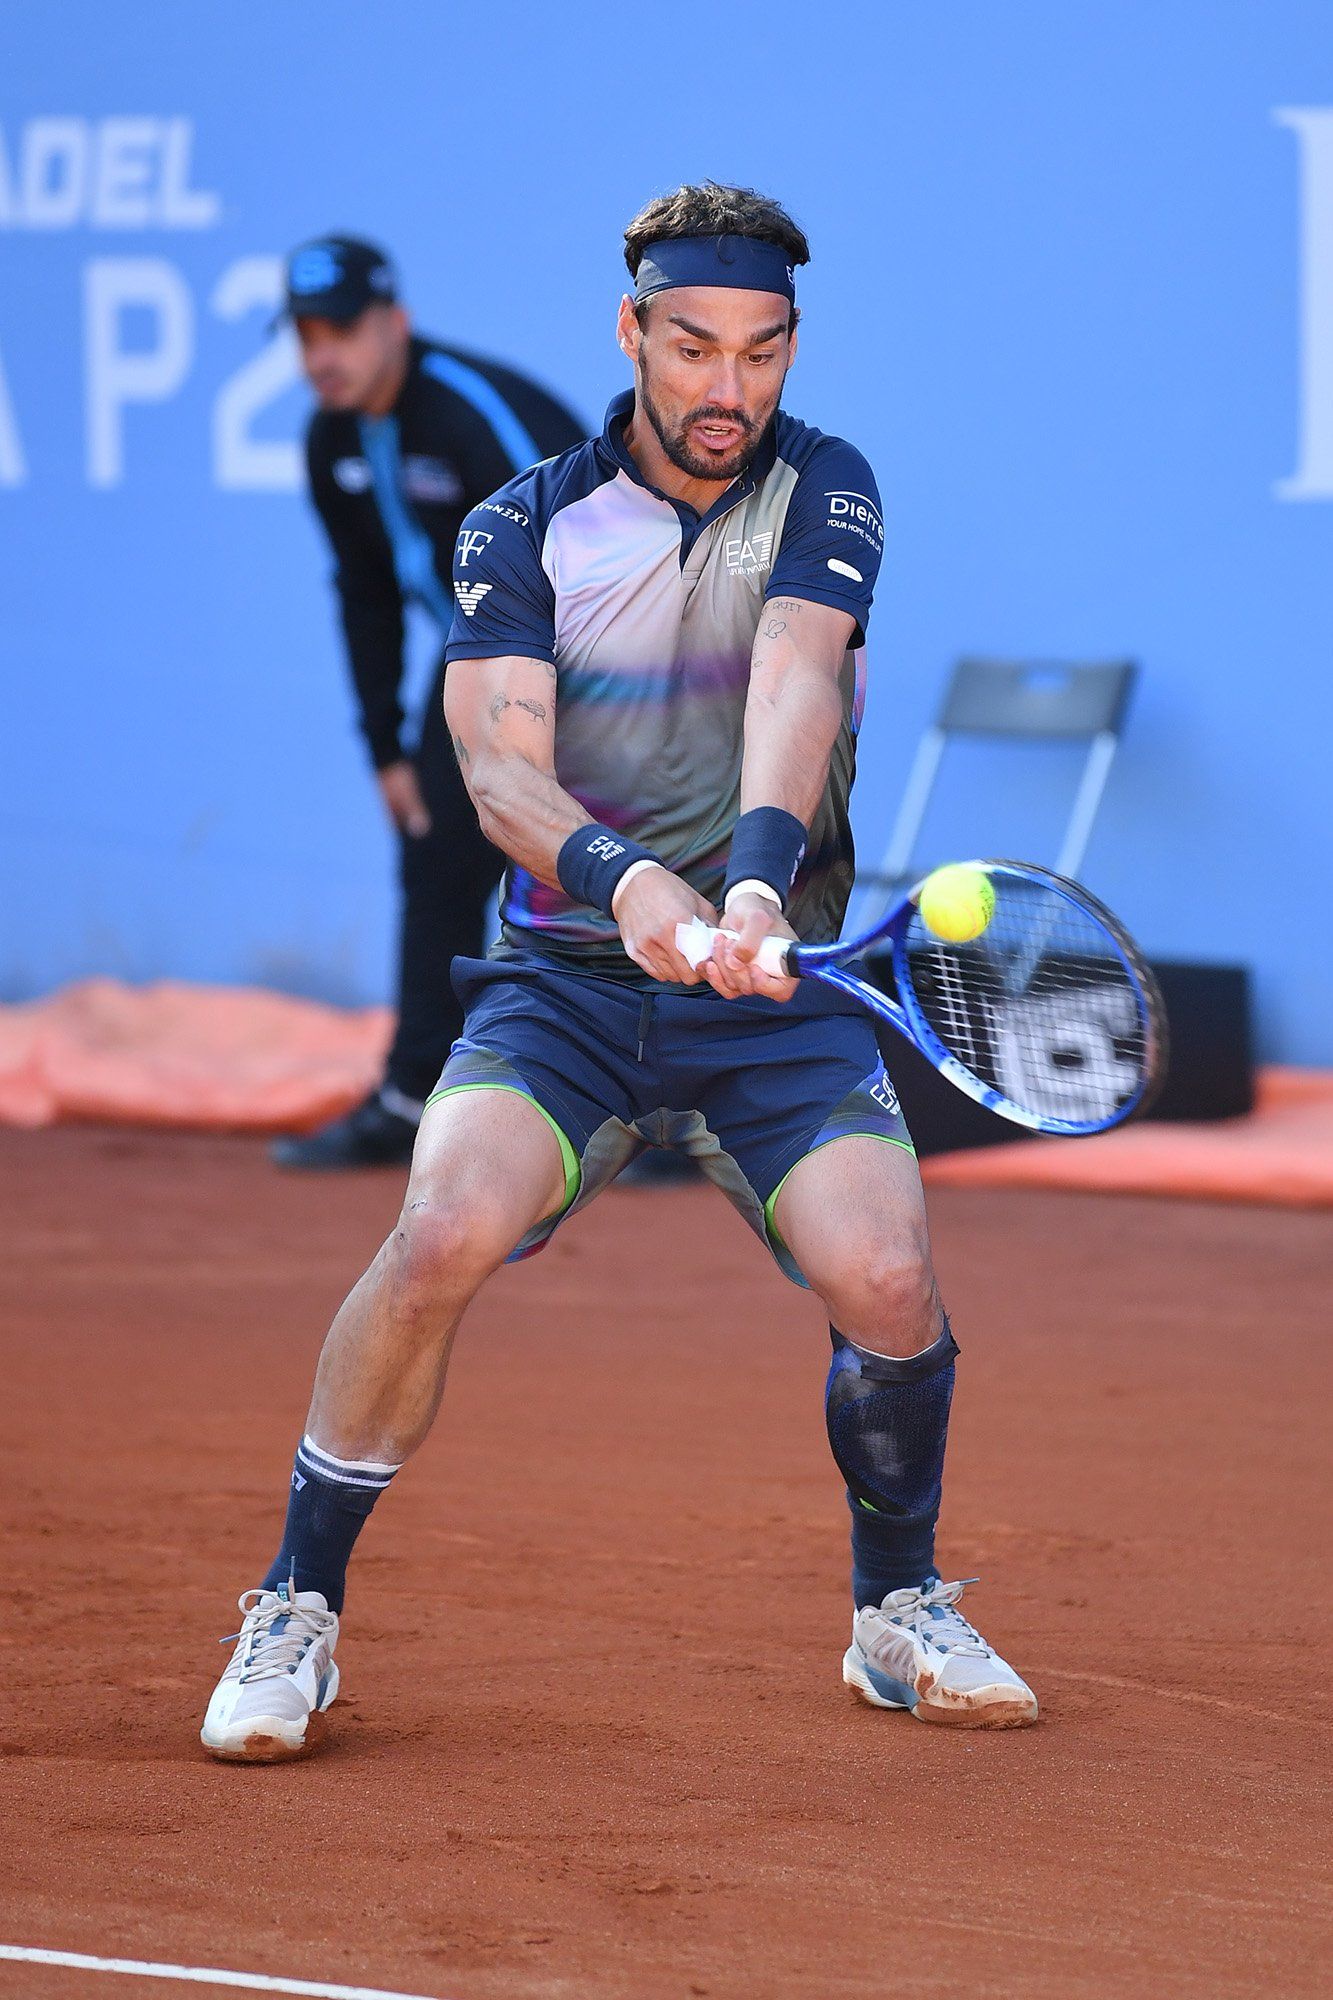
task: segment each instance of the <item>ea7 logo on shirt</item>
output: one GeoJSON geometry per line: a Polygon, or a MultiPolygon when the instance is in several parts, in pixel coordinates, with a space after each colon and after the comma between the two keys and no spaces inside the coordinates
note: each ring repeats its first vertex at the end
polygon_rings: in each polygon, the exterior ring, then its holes
{"type": "Polygon", "coordinates": [[[883,549],[884,529],[882,518],[876,504],[866,496],[852,491],[830,491],[824,496],[830,501],[828,527],[858,534],[878,551],[883,549]]]}
{"type": "Polygon", "coordinates": [[[470,584],[461,582],[455,585],[455,594],[458,602],[465,615],[470,618],[474,616],[477,608],[483,598],[493,587],[490,583],[482,582],[470,584]]]}
{"type": "Polygon", "coordinates": [[[725,544],[725,555],[727,570],[745,576],[756,576],[770,569],[774,535],[772,530],[749,537],[728,540],[725,544]]]}
{"type": "Polygon", "coordinates": [[[465,529],[459,534],[456,546],[456,554],[460,567],[466,567],[471,555],[476,554],[480,555],[493,539],[491,534],[473,529],[465,529]]]}

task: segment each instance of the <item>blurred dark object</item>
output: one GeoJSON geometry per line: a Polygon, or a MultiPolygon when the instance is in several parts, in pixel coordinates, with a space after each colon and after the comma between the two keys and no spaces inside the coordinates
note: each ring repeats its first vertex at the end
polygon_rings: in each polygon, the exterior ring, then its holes
{"type": "MultiPolygon", "coordinates": [[[[1167,1016],[1170,1057],[1165,1085],[1146,1118],[1153,1122],[1212,1122],[1248,1114],[1254,1105],[1250,975],[1245,967],[1167,961],[1151,963],[1162,993],[1167,1016]]],[[[1006,1143],[1034,1136],[1021,1127],[984,1109],[943,1078],[922,1055],[886,1024],[878,1025],[881,1050],[920,1156],[1006,1143]]],[[[870,979],[890,996],[895,993],[891,964],[885,955],[872,955],[867,961],[870,979]]]]}

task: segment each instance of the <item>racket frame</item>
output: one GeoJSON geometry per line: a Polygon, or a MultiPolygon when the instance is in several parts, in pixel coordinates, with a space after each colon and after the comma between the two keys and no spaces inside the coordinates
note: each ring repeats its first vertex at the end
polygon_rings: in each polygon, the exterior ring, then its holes
{"type": "Polygon", "coordinates": [[[1144,1040],[1142,1075],[1137,1089],[1108,1120],[1078,1121],[1032,1112],[974,1074],[943,1043],[926,1016],[914,988],[907,951],[907,932],[927,877],[923,878],[872,928],[854,939],[819,945],[790,945],[785,955],[788,972],[796,976],[810,976],[853,997],[915,1045],[946,1079],[987,1109],[1034,1132],[1058,1136],[1087,1136],[1116,1127],[1148,1107],[1159,1091],[1165,1074],[1167,1041],[1165,1013],[1155,978],[1127,932],[1110,910],[1081,885],[1037,865],[1005,860],[968,862],[990,875],[1009,873],[1035,881],[1067,900],[1101,926],[1135,993],[1144,1040]],[[888,941],[898,996],[896,1001],[845,968],[845,963],[888,941]]]}

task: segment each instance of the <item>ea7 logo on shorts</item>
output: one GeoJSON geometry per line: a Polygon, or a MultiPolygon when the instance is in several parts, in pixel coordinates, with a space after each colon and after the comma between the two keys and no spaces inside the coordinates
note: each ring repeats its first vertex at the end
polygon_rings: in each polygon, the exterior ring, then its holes
{"type": "Polygon", "coordinates": [[[824,496],[830,501],[828,526],[841,530],[849,530],[860,535],[878,549],[882,549],[884,541],[884,526],[878,507],[867,496],[851,491],[830,491],[824,496]]]}
{"type": "Polygon", "coordinates": [[[731,572],[746,576],[756,576],[770,568],[774,534],[772,530],[749,537],[728,540],[725,544],[726,568],[731,572]]]}
{"type": "Polygon", "coordinates": [[[489,583],[479,582],[474,584],[458,583],[455,587],[455,595],[459,604],[465,615],[470,618],[474,616],[477,608],[483,598],[494,587],[489,583]]]}
{"type": "Polygon", "coordinates": [[[494,540],[491,534],[473,529],[465,529],[457,536],[456,553],[460,567],[466,567],[471,554],[479,554],[494,540]]]}
{"type": "Polygon", "coordinates": [[[900,1111],[900,1102],[889,1079],[886,1071],[882,1070],[869,1094],[872,1100],[892,1115],[898,1115],[900,1111]]]}

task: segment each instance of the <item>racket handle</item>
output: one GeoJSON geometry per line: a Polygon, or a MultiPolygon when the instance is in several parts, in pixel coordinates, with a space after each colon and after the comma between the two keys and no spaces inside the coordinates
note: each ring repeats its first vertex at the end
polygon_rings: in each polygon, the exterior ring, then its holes
{"type": "MultiPolygon", "coordinates": [[[[696,916],[688,923],[678,923],[675,936],[677,949],[692,967],[697,969],[711,954],[714,940],[719,934],[735,940],[739,934],[726,930],[719,932],[696,916]]],[[[777,936],[764,938],[755,961],[761,970],[775,977],[788,977],[786,958],[789,941],[777,936]]]]}

